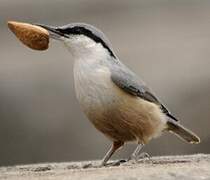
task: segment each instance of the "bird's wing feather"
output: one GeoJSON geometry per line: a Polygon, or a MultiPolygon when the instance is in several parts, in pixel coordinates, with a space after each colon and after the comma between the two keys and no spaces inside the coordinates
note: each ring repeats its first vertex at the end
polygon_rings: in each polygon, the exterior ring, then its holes
{"type": "Polygon", "coordinates": [[[156,97],[144,83],[144,82],[139,79],[134,73],[125,66],[122,64],[117,64],[113,69],[112,67],[111,76],[111,80],[120,88],[126,92],[132,95],[137,96],[145,100],[156,104],[159,105],[163,113],[165,114],[172,119],[176,121],[178,121],[156,97]]]}

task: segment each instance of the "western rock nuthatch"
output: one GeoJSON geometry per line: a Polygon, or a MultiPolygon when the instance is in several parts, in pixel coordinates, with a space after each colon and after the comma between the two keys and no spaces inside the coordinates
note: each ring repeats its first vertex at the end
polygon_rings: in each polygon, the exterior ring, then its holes
{"type": "Polygon", "coordinates": [[[132,141],[136,141],[138,145],[131,158],[137,159],[142,146],[148,143],[151,139],[159,136],[162,132],[167,131],[171,132],[187,142],[192,143],[199,143],[200,141],[199,137],[189,130],[181,125],[179,122],[167,109],[145,84],[142,80],[120,61],[111,47],[111,45],[107,39],[101,31],[90,25],[82,23],[74,23],[63,26],[57,27],[42,25],[39,25],[48,30],[52,38],[62,41],[70,52],[74,60],[74,79],[76,95],[79,102],[83,110],[93,125],[113,142],[112,146],[103,159],[102,164],[104,166],[117,149],[121,147],[125,142],[132,141]]]}

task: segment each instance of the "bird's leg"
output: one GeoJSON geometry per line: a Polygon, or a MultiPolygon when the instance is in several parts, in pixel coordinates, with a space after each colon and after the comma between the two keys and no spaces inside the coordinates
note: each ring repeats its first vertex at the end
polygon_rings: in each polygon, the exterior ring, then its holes
{"type": "Polygon", "coordinates": [[[150,157],[148,153],[144,152],[140,153],[141,150],[144,146],[144,144],[138,144],[137,148],[136,148],[132,154],[128,159],[128,161],[133,160],[135,160],[137,162],[139,159],[148,158],[150,157]]]}
{"type": "Polygon", "coordinates": [[[108,161],[115,152],[115,151],[121,147],[122,145],[123,147],[124,142],[118,141],[114,141],[111,147],[104,157],[101,164],[103,166],[105,166],[108,161]]]}

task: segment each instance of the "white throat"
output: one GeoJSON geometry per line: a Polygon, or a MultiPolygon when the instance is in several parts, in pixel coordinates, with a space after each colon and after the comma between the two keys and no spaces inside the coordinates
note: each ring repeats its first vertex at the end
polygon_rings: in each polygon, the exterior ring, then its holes
{"type": "Polygon", "coordinates": [[[88,63],[87,60],[90,59],[97,59],[104,58],[108,55],[109,55],[107,50],[99,43],[97,43],[93,40],[83,35],[77,35],[79,36],[74,36],[64,40],[64,43],[65,45],[72,55],[75,61],[76,60],[82,59],[88,63]]]}

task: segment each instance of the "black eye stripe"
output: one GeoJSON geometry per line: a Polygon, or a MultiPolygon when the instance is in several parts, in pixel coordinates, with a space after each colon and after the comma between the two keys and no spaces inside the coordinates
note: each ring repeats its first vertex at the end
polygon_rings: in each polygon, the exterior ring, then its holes
{"type": "Polygon", "coordinates": [[[82,34],[90,38],[96,42],[99,43],[101,43],[103,47],[107,49],[111,56],[116,58],[113,52],[112,51],[104,41],[98,36],[94,34],[91,30],[84,28],[86,27],[77,26],[73,26],[75,27],[62,28],[58,28],[57,30],[64,34],[68,34],[68,35],[72,34],[77,35],[82,34]]]}

